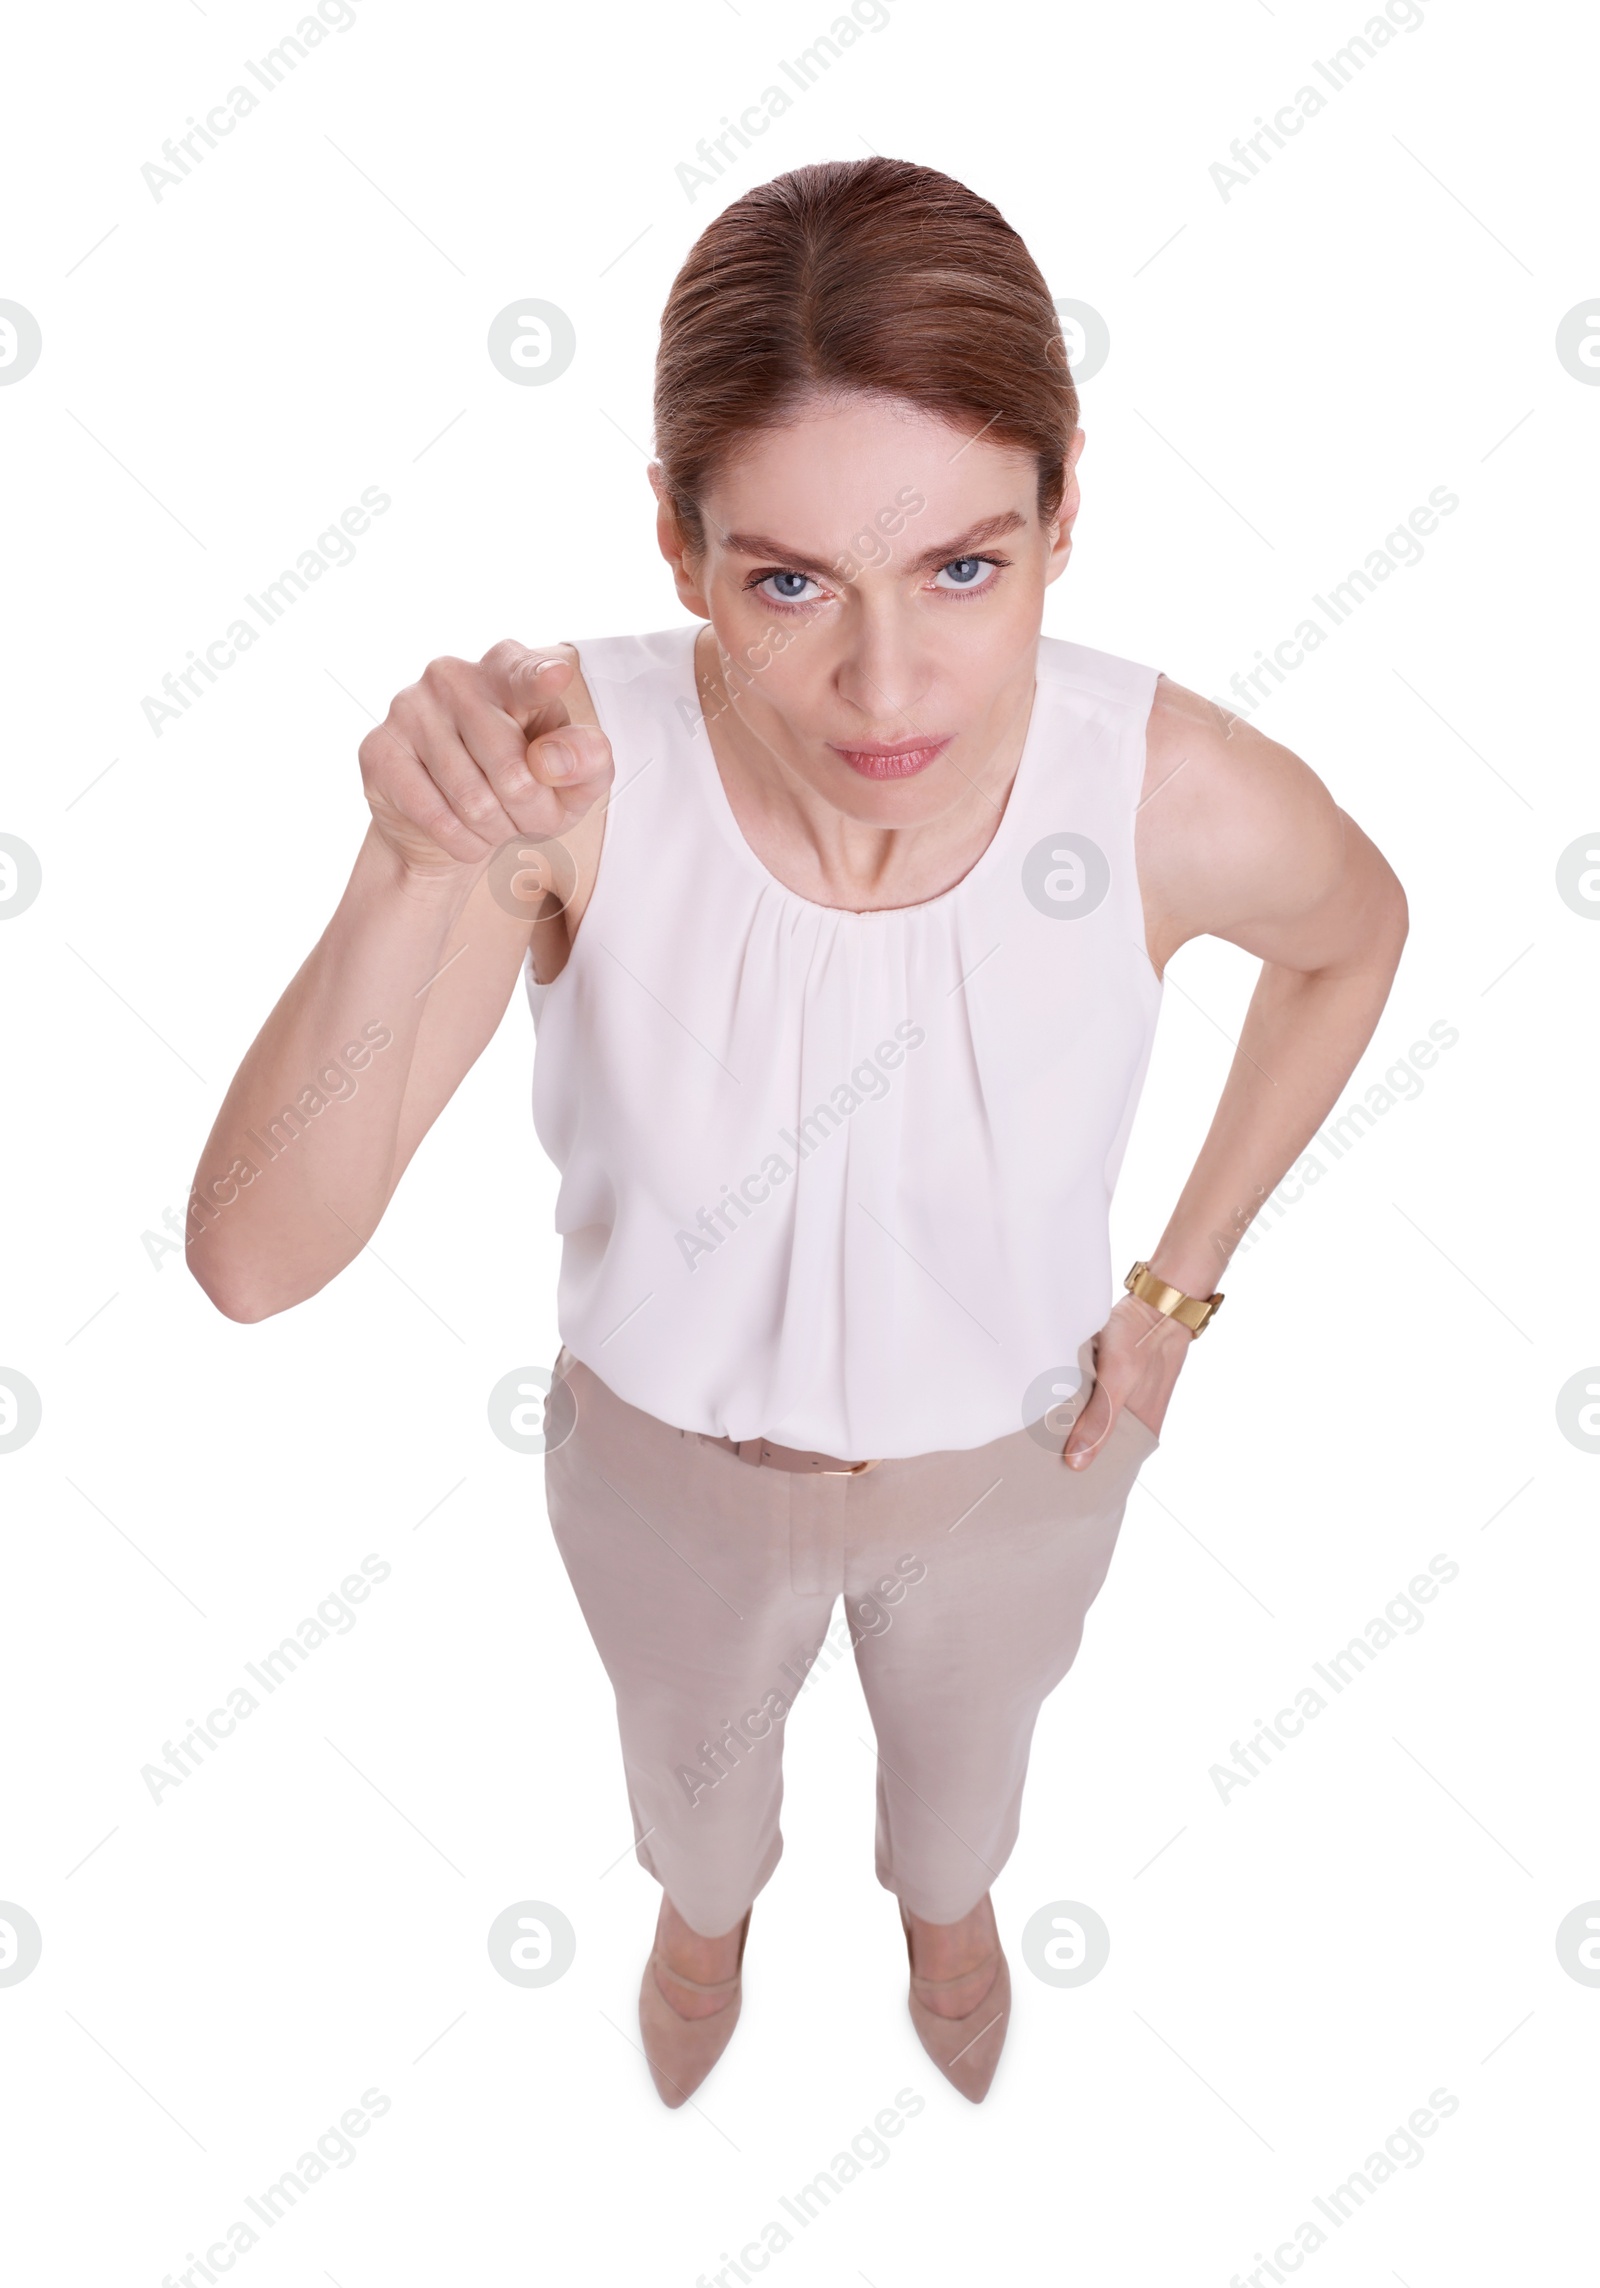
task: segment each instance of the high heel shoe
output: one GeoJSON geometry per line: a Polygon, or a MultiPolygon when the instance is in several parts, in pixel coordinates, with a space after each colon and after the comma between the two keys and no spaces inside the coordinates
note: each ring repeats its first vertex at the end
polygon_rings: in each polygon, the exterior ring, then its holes
{"type": "Polygon", "coordinates": [[[930,2008],[926,1998],[970,1980],[984,1966],[983,1961],[955,1977],[940,1981],[915,1972],[910,1923],[903,1905],[900,1910],[911,1970],[908,2003],[911,2019],[926,2054],[957,2091],[974,2104],[982,2102],[992,2082],[1004,2042],[1010,2012],[1011,1992],[1008,1962],[996,1934],[991,1956],[997,1966],[992,1982],[979,2003],[962,2017],[948,2017],[930,2008]]]}
{"type": "Polygon", "coordinates": [[[660,1921],[644,1971],[639,2000],[639,2021],[645,2054],[658,2095],[669,2108],[679,2108],[703,2082],[724,2051],[739,2019],[742,1997],[742,1960],[751,1916],[748,1908],[739,1928],[738,1961],[733,1975],[714,1982],[698,1982],[663,1964],[669,1978],[697,1994],[726,1996],[721,2008],[699,2018],[687,2018],[672,2007],[655,1976],[659,1955],[660,1921]]]}

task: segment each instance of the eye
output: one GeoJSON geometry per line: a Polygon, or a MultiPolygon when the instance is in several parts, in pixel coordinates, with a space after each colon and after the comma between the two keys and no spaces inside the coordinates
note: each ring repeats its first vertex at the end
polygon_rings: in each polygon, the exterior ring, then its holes
{"type": "Polygon", "coordinates": [[[940,568],[934,584],[937,588],[946,573],[953,575],[953,585],[941,592],[981,592],[996,584],[999,570],[1005,559],[987,556],[964,556],[952,560],[940,568]],[[979,578],[985,568],[990,569],[993,576],[987,579],[979,578]]]}
{"type": "Polygon", "coordinates": [[[807,588],[818,585],[811,577],[794,570],[778,570],[758,576],[750,585],[751,591],[767,602],[787,606],[807,604],[818,599],[801,593],[807,588]]]}

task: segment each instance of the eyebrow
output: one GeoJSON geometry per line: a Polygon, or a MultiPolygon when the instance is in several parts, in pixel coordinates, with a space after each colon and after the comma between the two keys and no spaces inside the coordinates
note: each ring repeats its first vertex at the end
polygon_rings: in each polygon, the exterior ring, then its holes
{"type": "MultiPolygon", "coordinates": [[[[978,546],[1025,527],[1027,520],[1019,511],[1011,510],[986,518],[952,540],[929,547],[902,569],[910,573],[941,566],[969,553],[978,546]]],[[[762,535],[730,532],[723,534],[723,545],[732,553],[748,557],[775,559],[784,569],[794,569],[820,579],[833,580],[839,576],[833,563],[819,559],[762,535]]]]}

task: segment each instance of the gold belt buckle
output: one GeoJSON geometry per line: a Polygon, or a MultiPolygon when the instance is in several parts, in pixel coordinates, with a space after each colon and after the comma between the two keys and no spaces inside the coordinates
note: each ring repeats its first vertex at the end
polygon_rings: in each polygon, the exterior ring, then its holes
{"type": "Polygon", "coordinates": [[[817,1473],[824,1475],[852,1475],[861,1474],[878,1465],[882,1458],[876,1458],[836,1469],[822,1469],[817,1473]]]}

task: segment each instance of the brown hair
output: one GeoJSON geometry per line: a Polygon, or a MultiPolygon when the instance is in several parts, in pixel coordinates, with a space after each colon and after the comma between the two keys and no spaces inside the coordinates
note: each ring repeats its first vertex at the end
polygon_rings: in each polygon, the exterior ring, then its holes
{"type": "Polygon", "coordinates": [[[662,317],[654,400],[655,443],[661,478],[692,556],[705,552],[699,497],[744,440],[793,416],[809,396],[866,392],[898,399],[1036,456],[1040,519],[1053,518],[1063,495],[1062,462],[1077,423],[1078,401],[1054,303],[1025,244],[992,204],[942,172],[903,160],[876,157],[803,166],[749,191],[706,226],[673,282],[662,317]]]}

